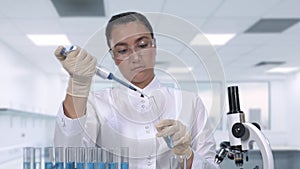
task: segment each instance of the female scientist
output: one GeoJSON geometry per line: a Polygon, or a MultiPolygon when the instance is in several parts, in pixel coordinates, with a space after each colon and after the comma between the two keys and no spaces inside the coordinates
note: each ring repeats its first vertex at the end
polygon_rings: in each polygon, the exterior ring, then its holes
{"type": "Polygon", "coordinates": [[[154,74],[154,68],[156,53],[156,42],[151,25],[144,15],[134,12],[127,12],[113,16],[109,21],[106,28],[107,43],[115,63],[126,80],[143,92],[145,96],[124,87],[120,86],[90,93],[91,83],[96,70],[96,59],[84,50],[79,48],[69,53],[65,60],[61,54],[62,46],[58,47],[54,53],[70,76],[65,99],[58,113],[55,134],[55,146],[95,146],[108,149],[112,147],[129,147],[130,169],[159,168],[169,168],[169,158],[175,155],[184,156],[188,159],[188,168],[207,168],[211,169],[220,168],[214,163],[215,149],[215,143],[212,131],[206,128],[207,124],[207,116],[205,108],[198,95],[162,85],[154,74]],[[173,145],[167,145],[162,138],[171,137],[173,145]]]}

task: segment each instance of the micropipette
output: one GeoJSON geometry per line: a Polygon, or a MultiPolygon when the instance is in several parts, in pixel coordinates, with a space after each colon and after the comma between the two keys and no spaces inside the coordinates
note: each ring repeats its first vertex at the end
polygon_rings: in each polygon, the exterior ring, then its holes
{"type": "MultiPolygon", "coordinates": [[[[118,78],[112,73],[99,66],[99,64],[97,64],[96,69],[96,75],[100,76],[101,78],[106,79],[113,80],[123,85],[128,88],[141,94],[141,97],[148,96],[144,94],[144,93],[128,83],[125,82],[118,78]]],[[[62,55],[66,57],[71,52],[76,50],[78,48],[75,46],[71,46],[68,51],[66,48],[63,48],[60,53],[62,55]]]]}

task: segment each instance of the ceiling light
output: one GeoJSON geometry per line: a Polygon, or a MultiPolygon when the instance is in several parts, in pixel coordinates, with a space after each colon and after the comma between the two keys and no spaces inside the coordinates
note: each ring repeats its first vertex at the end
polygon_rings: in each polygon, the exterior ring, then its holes
{"type": "Polygon", "coordinates": [[[49,46],[66,45],[71,45],[70,41],[69,40],[66,35],[60,34],[29,34],[27,35],[26,35],[35,45],[40,46],[49,46]]]}
{"type": "Polygon", "coordinates": [[[286,30],[296,24],[300,21],[298,18],[264,18],[266,19],[261,19],[252,26],[247,30],[246,29],[245,33],[280,33],[286,30]]]}
{"type": "Polygon", "coordinates": [[[255,67],[266,66],[278,66],[286,63],[284,62],[286,61],[262,61],[254,65],[255,67]]]}
{"type": "Polygon", "coordinates": [[[267,71],[267,73],[290,73],[298,70],[298,67],[276,67],[278,68],[273,68],[267,71]]]}
{"type": "Polygon", "coordinates": [[[192,71],[192,67],[170,67],[172,68],[168,68],[167,71],[167,72],[172,73],[188,73],[192,71]]]}
{"type": "Polygon", "coordinates": [[[190,43],[192,45],[198,46],[209,45],[224,45],[230,40],[234,37],[235,37],[236,34],[197,34],[194,38],[190,43]]]}

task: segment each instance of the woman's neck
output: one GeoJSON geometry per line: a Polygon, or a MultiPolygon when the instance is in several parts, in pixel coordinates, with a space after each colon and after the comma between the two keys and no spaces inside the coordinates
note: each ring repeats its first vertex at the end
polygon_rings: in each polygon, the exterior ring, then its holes
{"type": "Polygon", "coordinates": [[[151,83],[154,78],[154,74],[153,73],[152,77],[147,79],[147,80],[140,82],[132,82],[132,84],[133,84],[141,89],[143,89],[151,83]]]}

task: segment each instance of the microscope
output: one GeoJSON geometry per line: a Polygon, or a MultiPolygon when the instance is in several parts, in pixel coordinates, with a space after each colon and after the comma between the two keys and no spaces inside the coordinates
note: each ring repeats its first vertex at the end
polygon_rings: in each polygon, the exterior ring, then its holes
{"type": "MultiPolygon", "coordinates": [[[[220,164],[226,156],[230,159],[235,161],[236,166],[241,168],[244,163],[244,154],[246,157],[246,161],[248,161],[248,156],[247,152],[254,142],[256,143],[261,152],[263,163],[263,169],[274,169],[274,163],[273,156],[270,145],[267,139],[263,134],[260,129],[259,125],[254,123],[245,122],[245,117],[244,113],[240,110],[239,95],[237,86],[229,86],[228,89],[229,111],[227,114],[227,121],[229,136],[229,142],[225,141],[220,143],[220,149],[215,157],[215,163],[220,164]]],[[[258,169],[257,165],[254,169],[258,169]]]]}

